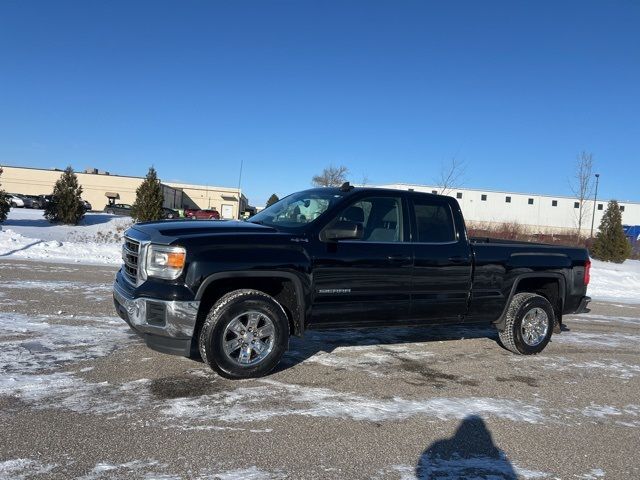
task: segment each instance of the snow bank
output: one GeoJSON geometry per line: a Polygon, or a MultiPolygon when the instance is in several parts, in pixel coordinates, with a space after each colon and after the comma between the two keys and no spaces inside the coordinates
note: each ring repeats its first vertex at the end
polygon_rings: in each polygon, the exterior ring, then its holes
{"type": "Polygon", "coordinates": [[[0,227],[0,257],[69,263],[100,264],[117,265],[121,263],[120,246],[121,233],[132,223],[130,218],[97,213],[88,213],[78,226],[53,225],[42,216],[43,210],[12,209],[7,220],[0,227]]]}
{"type": "Polygon", "coordinates": [[[591,279],[588,289],[588,293],[595,301],[607,301],[640,304],[640,261],[636,260],[628,260],[621,264],[592,260],[591,279]]]}

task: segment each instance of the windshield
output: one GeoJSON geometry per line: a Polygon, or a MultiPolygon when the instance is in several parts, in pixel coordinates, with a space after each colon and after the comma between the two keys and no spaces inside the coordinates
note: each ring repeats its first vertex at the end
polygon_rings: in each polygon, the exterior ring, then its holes
{"type": "Polygon", "coordinates": [[[320,191],[316,190],[296,193],[286,197],[265,209],[250,219],[251,222],[276,227],[295,228],[303,226],[312,222],[316,219],[331,206],[341,199],[343,194],[334,190],[330,191],[320,191]]]}

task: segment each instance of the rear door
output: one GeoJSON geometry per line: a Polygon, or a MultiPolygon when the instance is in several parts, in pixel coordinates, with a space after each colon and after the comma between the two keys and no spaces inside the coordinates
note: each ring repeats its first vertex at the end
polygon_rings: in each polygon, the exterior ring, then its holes
{"type": "Polygon", "coordinates": [[[429,323],[455,322],[460,320],[466,313],[471,284],[472,266],[471,250],[465,232],[461,213],[456,203],[442,197],[429,195],[411,194],[409,198],[412,224],[414,252],[414,270],[412,288],[411,318],[429,323]]]}
{"type": "Polygon", "coordinates": [[[409,240],[409,217],[406,199],[402,192],[380,192],[353,200],[326,224],[325,228],[336,221],[356,222],[362,224],[363,236],[361,240],[315,241],[312,246],[312,258],[315,292],[312,310],[312,324],[328,326],[384,325],[397,323],[407,319],[409,314],[411,279],[413,263],[413,247],[409,240]]]}

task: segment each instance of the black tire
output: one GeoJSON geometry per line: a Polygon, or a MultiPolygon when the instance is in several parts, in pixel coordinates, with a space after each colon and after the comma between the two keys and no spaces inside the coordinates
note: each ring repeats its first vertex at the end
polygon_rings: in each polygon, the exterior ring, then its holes
{"type": "Polygon", "coordinates": [[[11,207],[16,208],[17,208],[17,204],[15,202],[11,202],[10,205],[11,207]]]}
{"type": "Polygon", "coordinates": [[[113,216],[114,212],[112,209],[111,209],[110,209],[106,210],[107,215],[108,214],[112,214],[113,216]]]}
{"type": "Polygon", "coordinates": [[[198,339],[200,353],[202,360],[223,377],[231,379],[256,378],[267,374],[277,366],[288,347],[289,336],[290,332],[288,318],[282,306],[271,296],[261,291],[248,289],[243,289],[230,292],[221,297],[213,306],[206,318],[198,339]],[[272,322],[274,333],[270,352],[258,363],[254,365],[240,365],[228,357],[223,348],[224,334],[229,324],[237,317],[248,311],[256,312],[267,317],[272,322]]]}
{"type": "Polygon", "coordinates": [[[527,355],[531,355],[539,353],[544,350],[550,340],[555,322],[555,315],[552,307],[547,299],[539,295],[531,293],[519,293],[514,295],[508,308],[506,316],[506,321],[504,330],[499,332],[499,337],[504,347],[516,354],[527,355]],[[529,313],[536,311],[533,309],[541,309],[546,315],[546,331],[541,341],[533,345],[526,341],[523,332],[522,323],[525,316],[529,313]]]}

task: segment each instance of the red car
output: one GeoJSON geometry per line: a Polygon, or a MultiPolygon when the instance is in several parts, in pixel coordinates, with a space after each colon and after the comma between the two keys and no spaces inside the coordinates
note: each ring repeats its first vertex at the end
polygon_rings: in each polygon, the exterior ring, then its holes
{"type": "Polygon", "coordinates": [[[191,219],[213,219],[218,220],[220,219],[220,215],[218,211],[214,209],[206,209],[202,210],[198,209],[185,209],[184,212],[185,217],[191,219]]]}

